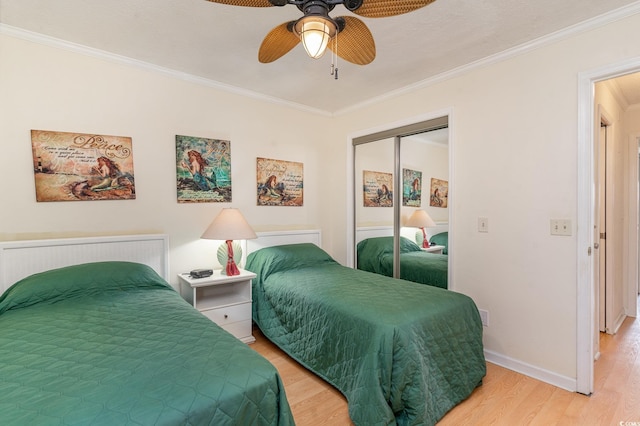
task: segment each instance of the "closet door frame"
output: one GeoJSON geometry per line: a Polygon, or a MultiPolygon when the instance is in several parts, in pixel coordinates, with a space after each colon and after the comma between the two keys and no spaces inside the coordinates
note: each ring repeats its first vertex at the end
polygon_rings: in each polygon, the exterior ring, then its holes
{"type": "MultiPolygon", "coordinates": [[[[347,266],[355,268],[356,260],[355,240],[356,236],[356,188],[362,188],[357,184],[356,169],[356,147],[360,145],[385,139],[394,138],[394,204],[393,210],[394,218],[393,224],[394,244],[394,276],[399,276],[399,255],[401,219],[401,203],[397,197],[402,193],[400,148],[401,144],[401,138],[429,131],[445,128],[449,128],[449,180],[450,194],[453,187],[452,122],[452,110],[448,109],[421,116],[415,117],[381,126],[380,128],[364,130],[353,134],[348,137],[347,164],[348,172],[351,182],[347,186],[347,266]]],[[[452,240],[452,213],[449,209],[449,236],[452,240]]],[[[452,283],[452,268],[449,266],[449,282],[452,283]]],[[[451,267],[451,256],[448,261],[451,267]]],[[[451,196],[449,202],[452,202],[451,196]]]]}

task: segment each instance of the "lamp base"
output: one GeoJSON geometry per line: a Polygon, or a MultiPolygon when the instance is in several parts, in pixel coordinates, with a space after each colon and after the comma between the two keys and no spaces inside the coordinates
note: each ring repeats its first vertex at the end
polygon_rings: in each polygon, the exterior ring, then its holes
{"type": "Polygon", "coordinates": [[[423,236],[423,240],[422,247],[425,248],[429,248],[430,246],[430,244],[427,238],[427,237],[426,233],[425,228],[421,228],[422,230],[423,236]]]}
{"type": "Polygon", "coordinates": [[[415,236],[416,243],[422,248],[426,248],[430,247],[430,242],[429,242],[425,231],[423,227],[418,231],[416,231],[415,236]]]}
{"type": "Polygon", "coordinates": [[[217,260],[222,266],[221,275],[238,275],[239,273],[237,265],[241,262],[242,256],[242,250],[240,244],[234,241],[229,241],[220,245],[217,252],[217,260]],[[231,252],[232,256],[229,256],[229,245],[231,248],[231,252]]]}

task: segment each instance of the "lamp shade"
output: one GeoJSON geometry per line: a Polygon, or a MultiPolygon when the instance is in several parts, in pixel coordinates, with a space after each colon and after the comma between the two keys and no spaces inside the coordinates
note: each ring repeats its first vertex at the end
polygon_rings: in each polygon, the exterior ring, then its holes
{"type": "Polygon", "coordinates": [[[258,237],[239,210],[235,208],[223,208],[200,237],[203,239],[224,240],[237,240],[254,239],[258,237]]]}
{"type": "Polygon", "coordinates": [[[332,20],[321,16],[305,16],[296,22],[294,29],[295,33],[299,36],[304,47],[308,55],[312,58],[317,59],[323,56],[329,40],[335,36],[337,31],[337,26],[332,20]]]}
{"type": "Polygon", "coordinates": [[[427,213],[425,210],[419,209],[414,212],[405,223],[405,227],[425,228],[430,227],[435,227],[436,223],[433,220],[427,213]]]}

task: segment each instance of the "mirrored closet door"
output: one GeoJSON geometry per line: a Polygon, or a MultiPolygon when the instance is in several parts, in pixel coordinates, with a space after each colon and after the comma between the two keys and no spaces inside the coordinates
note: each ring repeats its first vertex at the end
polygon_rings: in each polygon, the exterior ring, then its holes
{"type": "MultiPolygon", "coordinates": [[[[428,268],[438,269],[435,285],[446,288],[448,278],[448,229],[449,213],[448,192],[449,170],[448,121],[447,116],[387,131],[354,139],[354,226],[355,230],[354,265],[364,270],[417,281],[422,278],[411,279],[412,275],[425,275],[424,269],[419,271],[410,264],[415,261],[419,262],[427,261],[439,264],[428,268]],[[425,234],[428,240],[438,240],[431,246],[423,243],[425,234]],[[414,226],[404,226],[410,220],[414,226]],[[420,253],[404,254],[416,251],[420,253]]],[[[428,274],[434,275],[432,269],[428,274]]]]}

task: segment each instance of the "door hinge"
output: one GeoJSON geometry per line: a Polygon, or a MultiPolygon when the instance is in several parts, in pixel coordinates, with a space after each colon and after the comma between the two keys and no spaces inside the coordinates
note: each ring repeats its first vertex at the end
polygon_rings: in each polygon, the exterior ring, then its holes
{"type": "Polygon", "coordinates": [[[601,232],[600,235],[600,239],[606,240],[606,232],[601,232]]]}

